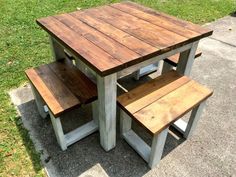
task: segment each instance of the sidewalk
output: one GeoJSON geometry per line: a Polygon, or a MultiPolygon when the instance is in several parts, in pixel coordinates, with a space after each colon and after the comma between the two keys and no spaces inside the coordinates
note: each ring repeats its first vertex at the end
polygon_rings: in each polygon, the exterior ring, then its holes
{"type": "MultiPolygon", "coordinates": [[[[41,154],[42,162],[49,176],[63,177],[67,176],[96,177],[139,177],[143,176],[147,177],[156,176],[167,177],[171,176],[190,177],[210,176],[214,177],[219,176],[234,176],[236,173],[235,163],[236,165],[236,17],[228,16],[205,26],[214,30],[214,34],[209,38],[202,40],[199,47],[202,51],[203,55],[195,61],[191,76],[194,79],[214,90],[214,94],[209,100],[194,135],[191,139],[186,141],[170,133],[168,135],[163,157],[160,164],[155,169],[150,170],[147,165],[128,144],[119,137],[119,131],[117,135],[117,144],[116,148],[107,153],[99,146],[99,134],[95,133],[90,136],[71,146],[66,151],[62,152],[57,144],[56,139],[51,124],[50,119],[43,119],[38,115],[33,97],[28,85],[9,92],[13,102],[17,106],[25,128],[29,130],[30,135],[37,149],[41,154]]],[[[78,110],[67,116],[73,117],[70,122],[65,122],[65,132],[83,122],[86,117],[92,117],[89,113],[91,108],[88,106],[83,110],[78,110]]],[[[125,78],[122,83],[135,82],[130,78],[125,78]]],[[[143,138],[150,142],[151,138],[146,133],[143,138]]],[[[143,78],[139,83],[143,82],[148,78],[143,78]]],[[[136,131],[143,131],[140,127],[136,131]]],[[[129,84],[128,87],[132,86],[134,84],[129,84]]],[[[119,129],[119,124],[116,128],[119,129]]]]}

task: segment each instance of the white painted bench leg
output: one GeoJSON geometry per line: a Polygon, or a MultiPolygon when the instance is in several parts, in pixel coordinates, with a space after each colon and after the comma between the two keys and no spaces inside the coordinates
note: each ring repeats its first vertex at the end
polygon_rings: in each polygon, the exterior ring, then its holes
{"type": "Polygon", "coordinates": [[[63,151],[67,149],[67,145],[64,133],[63,132],[62,126],[61,124],[60,117],[55,118],[51,112],[49,111],[50,116],[51,120],[54,130],[57,140],[60,146],[63,151]]]}
{"type": "Polygon", "coordinates": [[[64,49],[53,37],[49,36],[50,44],[51,44],[51,48],[54,59],[55,60],[61,60],[66,58],[66,56],[64,50],[64,49]]]}
{"type": "Polygon", "coordinates": [[[93,103],[92,101],[92,114],[94,122],[98,125],[99,123],[99,119],[98,118],[99,114],[98,105],[98,101],[94,101],[93,103]]]}
{"type": "Polygon", "coordinates": [[[164,61],[163,64],[162,70],[162,74],[166,73],[174,68],[173,67],[173,66],[168,63],[164,61]]]}
{"type": "Polygon", "coordinates": [[[192,46],[189,50],[184,51],[180,53],[180,56],[177,67],[177,71],[181,74],[188,76],[189,76],[191,71],[192,67],[195,57],[195,55],[199,41],[195,42],[194,42],[192,46]]]}
{"type": "Polygon", "coordinates": [[[37,108],[39,113],[42,118],[46,118],[48,114],[49,113],[45,111],[44,106],[45,108],[45,103],[44,101],[34,86],[30,83],[31,88],[34,96],[37,108]]]}
{"type": "Polygon", "coordinates": [[[98,98],[99,118],[99,122],[100,140],[101,146],[105,149],[103,150],[108,151],[115,147],[116,143],[116,107],[117,87],[116,83],[117,81],[117,77],[116,73],[111,75],[110,75],[103,77],[102,77],[98,75],[97,78],[98,98]]]}
{"type": "Polygon", "coordinates": [[[203,101],[203,102],[192,110],[190,118],[187,125],[186,129],[184,133],[184,137],[187,139],[191,137],[196,127],[199,120],[204,107],[206,103],[206,101],[203,101]]]}
{"type": "Polygon", "coordinates": [[[125,133],[126,133],[130,130],[131,130],[132,123],[132,119],[126,114],[128,113],[125,113],[121,108],[120,113],[120,133],[122,137],[123,137],[125,133]]]}
{"type": "Polygon", "coordinates": [[[162,155],[165,143],[168,132],[168,128],[165,129],[161,132],[158,134],[154,135],[152,142],[150,157],[149,162],[148,164],[151,169],[154,167],[160,162],[162,155]]]}

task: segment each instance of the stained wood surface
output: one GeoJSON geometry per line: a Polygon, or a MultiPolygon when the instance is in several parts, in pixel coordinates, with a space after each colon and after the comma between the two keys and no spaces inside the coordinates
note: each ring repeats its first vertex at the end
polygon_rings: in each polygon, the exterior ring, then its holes
{"type": "Polygon", "coordinates": [[[182,46],[199,40],[204,37],[211,35],[212,31],[202,27],[153,10],[131,2],[123,2],[118,3],[65,14],[48,17],[37,20],[37,23],[53,37],[57,40],[75,55],[79,57],[88,65],[100,75],[103,76],[111,74],[138,63],[182,46]]]}
{"type": "Polygon", "coordinates": [[[70,110],[82,104],[89,103],[97,98],[97,94],[96,85],[91,81],[82,73],[74,66],[66,60],[58,62],[60,61],[50,63],[52,64],[43,65],[39,67],[26,70],[26,74],[30,81],[34,86],[37,90],[51,111],[54,115],[56,117],[60,116],[63,112],[70,110]]]}
{"type": "Polygon", "coordinates": [[[171,71],[169,72],[126,93],[118,97],[118,103],[121,107],[127,113],[136,121],[146,128],[151,134],[155,134],[159,132],[167,127],[173,122],[182,116],[189,111],[194,107],[204,100],[211,96],[213,92],[201,85],[185,76],[181,76],[175,71],[171,71]]]}
{"type": "MultiPolygon", "coordinates": [[[[170,64],[175,67],[176,67],[179,61],[180,54],[178,54],[180,53],[176,54],[172,56],[168,57],[170,58],[164,59],[164,61],[170,64]]],[[[199,50],[198,49],[195,55],[195,58],[197,58],[201,56],[202,54],[203,53],[199,50]]]]}

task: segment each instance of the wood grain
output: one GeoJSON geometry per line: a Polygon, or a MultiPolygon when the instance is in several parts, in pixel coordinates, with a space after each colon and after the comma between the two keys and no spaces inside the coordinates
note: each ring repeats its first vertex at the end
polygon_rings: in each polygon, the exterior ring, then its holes
{"type": "Polygon", "coordinates": [[[129,5],[128,3],[115,3],[117,4],[112,4],[111,7],[113,7],[128,14],[132,15],[136,17],[144,20],[160,27],[164,28],[169,31],[171,31],[175,33],[185,37],[190,38],[198,37],[201,34],[186,28],[181,27],[183,26],[175,25],[177,24],[172,21],[169,21],[163,18],[162,17],[161,15],[159,16],[148,13],[129,5]]]}
{"type": "Polygon", "coordinates": [[[63,64],[59,62],[55,62],[48,65],[43,65],[39,67],[26,70],[26,74],[30,81],[37,90],[55,117],[59,116],[63,113],[81,105],[81,104],[90,102],[96,99],[97,95],[96,86],[84,75],[77,69],[73,67],[67,65],[63,65],[63,64]]]}
{"type": "Polygon", "coordinates": [[[155,47],[160,48],[164,48],[167,46],[173,45],[176,43],[181,43],[186,41],[186,38],[177,34],[160,27],[138,18],[123,12],[109,6],[105,6],[101,7],[87,10],[85,12],[92,16],[100,19],[112,25],[117,28],[122,30],[139,39],[155,47]]]}
{"type": "Polygon", "coordinates": [[[196,82],[192,80],[185,84],[181,87],[163,97],[150,105],[139,111],[134,114],[134,116],[136,120],[143,124],[152,134],[154,134],[158,133],[167,127],[176,120],[181,117],[189,111],[198,104],[209,97],[212,93],[213,92],[203,87],[199,84],[196,82]]]}
{"type": "Polygon", "coordinates": [[[56,18],[75,32],[94,44],[108,53],[113,57],[120,61],[120,62],[125,63],[129,61],[130,60],[134,60],[141,57],[141,56],[128,48],[102,33],[91,27],[79,20],[68,14],[61,14],[63,15],[55,16],[55,18],[56,18]]]}
{"type": "Polygon", "coordinates": [[[139,10],[145,12],[145,13],[153,15],[163,19],[164,20],[174,23],[174,24],[183,27],[181,28],[186,28],[190,30],[198,33],[201,34],[201,38],[206,37],[212,35],[213,31],[212,30],[205,27],[201,27],[200,25],[195,24],[188,21],[183,20],[179,18],[169,15],[165,13],[159,12],[150,8],[146,7],[136,3],[128,1],[124,2],[121,3],[124,4],[137,10],[139,10]]]}
{"type": "Polygon", "coordinates": [[[161,131],[169,126],[173,122],[182,116],[189,111],[194,107],[204,100],[211,96],[213,92],[194,81],[185,76],[181,76],[175,71],[172,71],[160,76],[156,79],[146,83],[145,84],[130,91],[118,97],[118,102],[122,109],[136,121],[148,130],[148,133],[155,134],[161,131]]]}
{"type": "Polygon", "coordinates": [[[186,83],[190,81],[190,79],[186,77],[183,77],[176,72],[177,71],[171,71],[164,75],[162,75],[126,93],[118,97],[118,103],[125,109],[130,113],[133,114],[159,99],[167,94],[172,91],[176,89],[186,83]]]}
{"type": "Polygon", "coordinates": [[[75,55],[79,57],[92,68],[100,74],[108,74],[112,71],[113,72],[117,70],[122,64],[121,62],[114,58],[106,52],[89,41],[69,28],[65,25],[53,17],[48,17],[41,19],[37,20],[38,24],[39,24],[48,32],[58,40],[69,48],[69,50],[72,50],[75,55]]]}
{"type": "Polygon", "coordinates": [[[123,31],[115,27],[110,24],[105,22],[82,11],[77,11],[79,12],[74,12],[69,14],[71,15],[87,24],[88,25],[92,27],[106,35],[120,43],[128,48],[141,55],[144,56],[154,53],[158,50],[154,47],[142,41],[123,31]]]}

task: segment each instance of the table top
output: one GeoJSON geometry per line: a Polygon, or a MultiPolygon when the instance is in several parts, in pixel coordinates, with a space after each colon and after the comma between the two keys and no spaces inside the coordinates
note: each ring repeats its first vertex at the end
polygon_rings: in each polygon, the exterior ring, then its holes
{"type": "Polygon", "coordinates": [[[90,9],[38,19],[37,23],[53,37],[68,48],[74,55],[79,57],[96,72],[102,76],[108,75],[151,58],[182,46],[199,40],[212,34],[212,30],[204,28],[200,26],[163,13],[158,12],[151,9],[132,2],[122,2],[90,9]]]}

